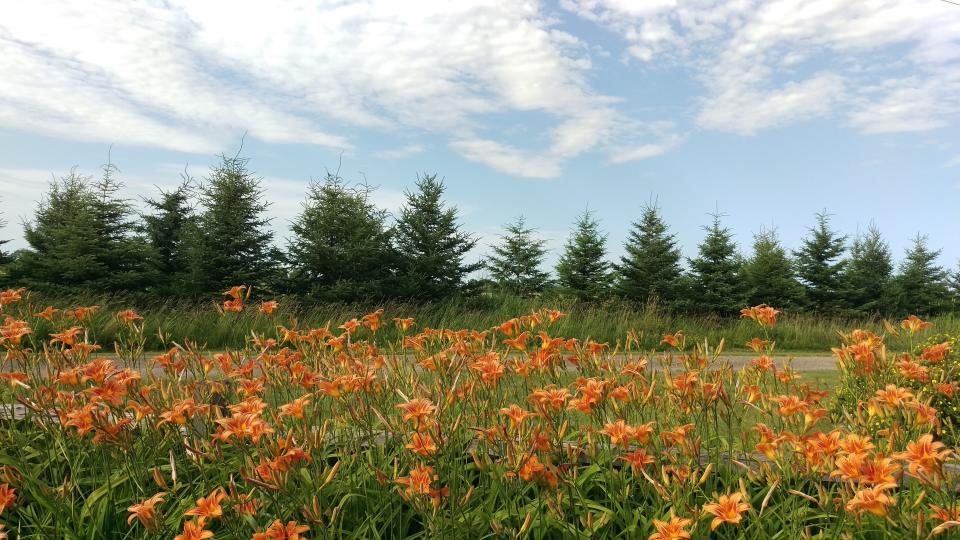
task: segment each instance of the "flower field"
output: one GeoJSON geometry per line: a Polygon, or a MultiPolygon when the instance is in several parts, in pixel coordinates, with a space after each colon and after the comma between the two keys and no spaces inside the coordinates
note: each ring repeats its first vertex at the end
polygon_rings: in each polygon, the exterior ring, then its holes
{"type": "Polygon", "coordinates": [[[253,309],[276,319],[272,333],[251,332],[243,349],[211,350],[177,336],[160,336],[170,347],[161,354],[146,354],[143,319],[129,309],[112,315],[122,329],[113,343],[95,343],[89,325],[95,306],[61,311],[32,304],[25,290],[1,292],[3,358],[0,425],[0,538],[316,539],[320,538],[905,538],[948,537],[960,530],[955,423],[959,418],[957,343],[914,316],[890,325],[883,334],[853,329],[840,336],[834,352],[842,378],[837,389],[806,383],[769,337],[780,312],[764,305],[742,310],[756,325],[756,336],[747,343],[756,359],[735,371],[720,354],[725,346],[676,332],[663,336],[656,350],[642,349],[635,331],[612,343],[564,338],[553,331],[566,313],[543,308],[487,329],[424,328],[413,319],[378,311],[313,329],[279,317],[276,301],[254,299],[246,287],[234,287],[216,307],[225,319],[253,309]],[[389,327],[401,335],[389,346],[373,345],[373,336],[389,327]],[[55,328],[48,336],[33,331],[41,324],[55,328]]]}

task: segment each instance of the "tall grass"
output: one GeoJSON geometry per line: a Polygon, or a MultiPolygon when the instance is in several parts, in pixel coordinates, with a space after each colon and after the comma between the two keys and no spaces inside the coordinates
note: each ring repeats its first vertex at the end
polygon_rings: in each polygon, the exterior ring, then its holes
{"type": "MultiPolygon", "coordinates": [[[[330,326],[332,330],[343,322],[379,308],[385,309],[384,318],[414,317],[418,328],[482,329],[492,327],[510,319],[544,307],[557,309],[570,314],[553,327],[557,335],[617,344],[631,331],[638,333],[642,348],[652,348],[658,345],[663,335],[681,330],[691,339],[708,339],[714,344],[724,337],[729,351],[746,351],[745,342],[755,335],[752,323],[735,317],[703,316],[672,313],[653,305],[642,306],[617,300],[600,303],[580,303],[567,299],[523,299],[512,297],[484,297],[419,304],[390,301],[382,303],[304,303],[295,298],[279,298],[280,308],[269,317],[256,310],[258,299],[252,299],[248,308],[238,316],[224,317],[217,311],[215,303],[178,300],[137,304],[124,297],[105,296],[45,297],[34,293],[28,300],[37,312],[48,305],[60,308],[95,305],[100,306],[89,326],[95,339],[103,344],[115,341],[120,325],[112,316],[121,309],[136,308],[144,318],[147,350],[161,350],[186,340],[214,349],[239,348],[252,333],[271,335],[278,325],[294,328],[330,326]]],[[[884,329],[881,319],[832,318],[787,311],[769,336],[786,348],[781,350],[826,352],[838,342],[837,332],[842,329],[861,328],[880,333],[884,329]]],[[[954,314],[931,319],[939,332],[960,333],[960,319],[954,314]]],[[[375,338],[378,343],[394,343],[398,337],[391,324],[375,338]]],[[[55,325],[35,326],[36,339],[42,339],[55,325]]]]}

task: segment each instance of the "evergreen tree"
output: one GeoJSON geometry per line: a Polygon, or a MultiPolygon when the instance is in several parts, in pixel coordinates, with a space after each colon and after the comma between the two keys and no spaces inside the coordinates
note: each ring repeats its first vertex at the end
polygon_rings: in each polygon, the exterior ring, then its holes
{"type": "Polygon", "coordinates": [[[546,252],[545,241],[534,238],[534,229],[526,227],[524,218],[520,216],[512,223],[505,225],[505,234],[501,235],[501,244],[492,246],[493,254],[489,256],[487,265],[495,282],[504,290],[514,294],[523,296],[542,291],[545,287],[549,278],[548,274],[540,269],[546,252]]]}
{"type": "Polygon", "coordinates": [[[585,211],[578,219],[565,247],[564,251],[556,267],[559,285],[582,300],[594,300],[605,296],[609,291],[612,279],[610,263],[605,260],[606,252],[606,235],[601,234],[598,221],[594,219],[589,211],[585,211]]]}
{"type": "Polygon", "coordinates": [[[738,312],[744,303],[739,273],[742,263],[738,254],[730,229],[722,226],[719,214],[714,214],[712,225],[704,227],[707,235],[699,246],[698,257],[689,260],[692,280],[692,288],[691,307],[696,310],[728,316],[738,312]]]}
{"type": "Polygon", "coordinates": [[[644,209],[640,220],[633,224],[625,245],[626,252],[617,268],[618,279],[617,288],[622,295],[629,299],[644,302],[651,300],[656,300],[667,303],[677,302],[682,293],[680,260],[681,256],[674,235],[670,234],[655,205],[647,205],[644,209]]]}
{"type": "Polygon", "coordinates": [[[434,300],[458,294],[467,295],[477,292],[475,284],[468,281],[468,275],[482,268],[482,262],[466,263],[463,259],[478,242],[473,236],[461,230],[457,208],[445,204],[442,198],[445,188],[435,174],[418,177],[415,191],[406,191],[406,202],[395,225],[395,245],[400,256],[399,275],[399,291],[402,296],[430,300],[434,300]]]}
{"type": "Polygon", "coordinates": [[[764,231],[754,236],[752,257],[745,261],[741,272],[746,299],[746,304],[750,306],[766,304],[779,308],[791,308],[799,306],[802,290],[794,275],[793,263],[780,243],[775,231],[764,231]]]}
{"type": "Polygon", "coordinates": [[[888,244],[883,240],[880,232],[875,226],[871,226],[865,235],[858,235],[851,245],[849,261],[844,269],[843,282],[847,305],[854,315],[873,314],[887,315],[891,310],[890,289],[890,282],[893,270],[892,256],[888,244]]]}
{"type": "Polygon", "coordinates": [[[913,239],[913,246],[907,250],[895,280],[895,287],[898,309],[902,315],[914,314],[919,316],[932,315],[940,312],[948,307],[946,300],[948,293],[946,281],[947,275],[943,268],[935,263],[941,250],[930,250],[927,246],[927,237],[919,234],[913,239]]]}
{"type": "MultiPolygon", "coordinates": [[[[3,247],[11,241],[8,239],[0,239],[0,287],[7,287],[9,284],[9,278],[10,266],[13,260],[13,255],[8,252],[8,251],[3,247]]],[[[8,224],[6,220],[0,217],[0,229],[5,228],[8,224]]]]}
{"type": "Polygon", "coordinates": [[[313,299],[322,300],[356,301],[383,297],[393,293],[392,281],[396,264],[396,257],[391,242],[391,231],[386,224],[387,214],[370,203],[371,188],[367,186],[351,187],[336,175],[328,174],[324,182],[311,182],[308,195],[302,211],[292,225],[293,238],[289,241],[287,258],[291,268],[290,279],[294,291],[306,294],[313,299]]]}
{"type": "Polygon", "coordinates": [[[25,224],[25,238],[31,249],[23,251],[11,267],[11,279],[17,283],[38,290],[69,292],[84,290],[102,292],[143,291],[151,277],[145,266],[147,250],[146,242],[137,234],[130,203],[117,195],[121,185],[113,178],[116,171],[112,164],[106,164],[100,179],[95,182],[72,171],[69,175],[53,181],[43,201],[38,205],[32,221],[25,224]]]}
{"type": "Polygon", "coordinates": [[[184,177],[182,183],[176,188],[170,191],[161,190],[157,199],[143,199],[150,212],[141,215],[143,230],[152,251],[153,264],[157,274],[157,295],[163,297],[181,294],[190,269],[188,247],[190,238],[198,233],[197,218],[191,206],[194,187],[190,177],[184,177]]]}
{"type": "Polygon", "coordinates": [[[839,236],[829,226],[829,215],[825,213],[817,213],[817,226],[810,228],[808,237],[804,239],[800,249],[794,252],[795,261],[797,266],[797,274],[805,288],[805,297],[808,308],[818,313],[831,314],[839,313],[843,305],[841,292],[843,271],[846,261],[840,259],[845,250],[846,236],[839,236]]]}
{"type": "Polygon", "coordinates": [[[229,157],[221,154],[221,162],[212,168],[200,190],[201,213],[198,218],[197,233],[189,245],[192,289],[196,294],[215,294],[235,285],[244,285],[271,288],[275,276],[278,253],[272,245],[273,233],[267,229],[270,220],[263,216],[269,205],[264,201],[261,180],[247,169],[248,159],[239,156],[229,157]]]}
{"type": "Polygon", "coordinates": [[[950,292],[951,306],[952,313],[960,314],[960,262],[958,262],[957,270],[949,274],[947,281],[947,285],[950,292]]]}

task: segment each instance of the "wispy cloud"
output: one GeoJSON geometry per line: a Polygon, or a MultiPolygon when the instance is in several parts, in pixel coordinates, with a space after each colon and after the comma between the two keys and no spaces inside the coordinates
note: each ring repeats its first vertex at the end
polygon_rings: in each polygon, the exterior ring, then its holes
{"type": "MultiPolygon", "coordinates": [[[[565,160],[603,144],[616,126],[615,100],[594,89],[585,75],[591,68],[590,45],[562,30],[538,3],[467,1],[448,3],[400,3],[387,0],[332,4],[301,0],[243,4],[221,0],[143,4],[112,0],[92,0],[81,5],[66,0],[24,4],[5,12],[0,29],[0,126],[68,138],[148,146],[205,154],[219,150],[243,132],[268,143],[307,143],[335,149],[353,148],[358,128],[392,134],[409,131],[447,136],[467,159],[498,167],[515,159],[517,151],[500,141],[477,154],[475,146],[460,141],[490,139],[487,115],[512,112],[539,112],[551,118],[538,139],[549,141],[546,147],[523,150],[549,156],[550,167],[530,167],[510,173],[535,176],[554,175],[565,160]]],[[[393,160],[418,149],[413,145],[381,154],[393,160]]]]}
{"type": "Polygon", "coordinates": [[[943,2],[917,2],[910,0],[880,0],[872,2],[852,2],[848,0],[746,0],[735,2],[718,0],[627,2],[619,0],[561,0],[562,7],[623,36],[627,57],[636,61],[685,66],[706,88],[696,120],[700,127],[749,135],[765,129],[822,116],[841,115],[866,134],[934,130],[960,119],[960,9],[943,2]]]}

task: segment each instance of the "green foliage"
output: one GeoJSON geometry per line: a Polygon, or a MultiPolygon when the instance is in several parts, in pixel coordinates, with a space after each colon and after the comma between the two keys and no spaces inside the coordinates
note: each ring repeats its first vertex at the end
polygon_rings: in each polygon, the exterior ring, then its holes
{"type": "Polygon", "coordinates": [[[752,256],[745,261],[741,269],[741,274],[745,291],[746,304],[752,306],[762,304],[766,304],[780,308],[795,308],[801,303],[802,289],[795,279],[793,264],[774,231],[764,231],[754,236],[752,256]]]}
{"type": "Polygon", "coordinates": [[[400,256],[399,269],[399,291],[401,297],[434,300],[455,295],[468,295],[476,292],[476,287],[468,281],[468,275],[482,268],[482,262],[467,263],[463,260],[476,244],[477,240],[470,234],[461,230],[457,208],[446,205],[442,198],[445,188],[435,174],[418,177],[415,191],[406,191],[406,201],[395,226],[395,246],[400,256]]]}
{"type": "Polygon", "coordinates": [[[578,219],[556,267],[559,285],[566,291],[583,300],[595,300],[606,296],[609,292],[612,280],[611,265],[606,259],[606,235],[601,234],[598,221],[586,210],[578,219]]]}
{"type": "Polygon", "coordinates": [[[117,193],[122,185],[114,179],[117,169],[110,163],[104,166],[101,178],[97,181],[78,175],[75,171],[52,182],[44,200],[39,203],[32,221],[25,225],[25,237],[31,249],[20,254],[11,270],[12,278],[17,283],[39,290],[59,291],[74,290],[93,290],[114,292],[143,290],[152,280],[146,265],[148,250],[146,242],[137,233],[131,206],[127,200],[118,197],[117,193]]]}
{"type": "Polygon", "coordinates": [[[640,220],[634,223],[625,244],[625,253],[617,269],[619,274],[617,288],[624,297],[636,301],[644,302],[654,300],[669,304],[680,298],[682,288],[680,263],[681,255],[674,235],[669,233],[668,228],[655,205],[646,205],[640,220]]]}
{"type": "Polygon", "coordinates": [[[845,250],[846,236],[840,236],[829,227],[830,216],[824,212],[816,214],[817,224],[809,230],[808,236],[804,239],[800,250],[794,252],[797,269],[797,274],[805,288],[805,296],[808,309],[818,313],[829,314],[841,313],[842,303],[841,296],[842,276],[846,262],[840,258],[845,250]]]}
{"type": "Polygon", "coordinates": [[[918,234],[914,239],[912,247],[907,250],[894,282],[897,306],[900,312],[904,314],[929,315],[941,312],[948,307],[948,290],[946,282],[947,275],[943,268],[935,263],[941,251],[930,250],[926,243],[926,236],[918,234]]]}
{"type": "Polygon", "coordinates": [[[879,231],[875,226],[871,226],[865,235],[858,235],[851,244],[850,257],[843,274],[843,288],[847,306],[853,313],[887,315],[893,308],[890,289],[893,267],[892,258],[888,244],[884,241],[879,231]]]}
{"type": "Polygon", "coordinates": [[[370,298],[382,298],[389,295],[397,259],[391,243],[391,232],[386,223],[387,215],[383,210],[377,209],[369,199],[372,188],[365,186],[351,187],[336,175],[328,174],[324,182],[311,182],[303,210],[292,225],[293,237],[289,240],[287,256],[290,268],[289,283],[292,290],[314,300],[354,301],[370,298]]]}
{"type": "Polygon", "coordinates": [[[949,293],[949,298],[952,305],[951,312],[960,313],[960,264],[959,262],[956,270],[948,275],[947,280],[947,285],[949,293]]]}
{"type": "Polygon", "coordinates": [[[546,255],[545,241],[534,238],[535,229],[526,227],[524,218],[520,216],[513,222],[505,225],[505,234],[501,235],[501,244],[492,246],[493,254],[489,256],[487,265],[494,280],[500,288],[513,294],[524,296],[543,291],[549,279],[549,274],[540,268],[546,255]]]}
{"type": "Polygon", "coordinates": [[[703,228],[707,234],[699,246],[699,253],[697,257],[689,260],[692,280],[692,299],[697,309],[723,316],[728,316],[738,312],[743,305],[743,294],[739,272],[742,265],[730,229],[722,226],[719,214],[714,214],[712,224],[703,228]]]}
{"type": "Polygon", "coordinates": [[[247,169],[248,159],[237,156],[229,157],[222,155],[220,164],[213,167],[200,190],[201,213],[198,218],[198,227],[190,246],[190,259],[192,291],[197,294],[217,293],[237,284],[244,284],[270,288],[274,277],[277,254],[272,244],[273,233],[266,229],[270,220],[263,216],[269,205],[264,200],[261,180],[247,169]]]}
{"type": "Polygon", "coordinates": [[[176,296],[185,287],[190,268],[189,263],[188,243],[191,236],[197,233],[197,219],[191,206],[194,187],[191,180],[185,177],[178,187],[170,191],[160,190],[158,199],[144,199],[149,211],[141,215],[143,231],[152,251],[153,263],[157,278],[155,286],[160,297],[176,296]]]}

